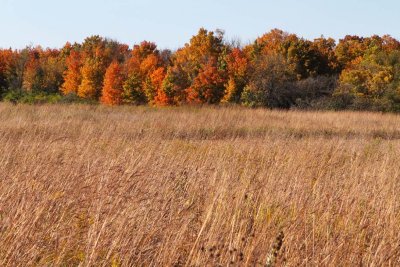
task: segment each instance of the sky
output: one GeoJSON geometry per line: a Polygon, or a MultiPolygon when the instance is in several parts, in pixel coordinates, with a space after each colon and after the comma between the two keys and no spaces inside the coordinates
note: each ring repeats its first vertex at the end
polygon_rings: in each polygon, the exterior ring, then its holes
{"type": "Polygon", "coordinates": [[[364,36],[389,34],[400,40],[400,1],[395,0],[236,0],[72,0],[0,0],[0,48],[22,48],[28,45],[57,48],[61,47],[67,42],[82,42],[86,37],[97,34],[131,45],[146,40],[156,42],[160,48],[175,49],[184,45],[202,27],[210,30],[221,29],[225,30],[227,39],[240,39],[244,45],[274,28],[278,28],[308,39],[313,39],[322,36],[338,39],[348,34],[364,36]]]}

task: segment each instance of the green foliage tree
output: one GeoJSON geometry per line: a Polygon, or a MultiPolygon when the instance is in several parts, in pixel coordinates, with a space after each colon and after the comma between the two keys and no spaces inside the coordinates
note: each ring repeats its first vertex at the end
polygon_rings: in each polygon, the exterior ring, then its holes
{"type": "Polygon", "coordinates": [[[140,74],[134,72],[129,75],[128,79],[124,82],[123,87],[123,93],[122,95],[124,103],[131,104],[139,105],[140,104],[145,104],[147,103],[147,99],[142,87],[142,80],[140,76],[140,74]]]}

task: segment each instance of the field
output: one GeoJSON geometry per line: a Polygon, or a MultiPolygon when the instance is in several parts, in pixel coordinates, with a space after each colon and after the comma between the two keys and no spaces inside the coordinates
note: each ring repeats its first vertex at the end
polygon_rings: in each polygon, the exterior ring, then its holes
{"type": "Polygon", "coordinates": [[[155,109],[143,107],[115,107],[72,105],[53,105],[33,106],[0,104],[0,266],[282,266],[400,266],[400,116],[391,114],[344,112],[319,112],[254,110],[235,107],[188,107],[155,109]]]}

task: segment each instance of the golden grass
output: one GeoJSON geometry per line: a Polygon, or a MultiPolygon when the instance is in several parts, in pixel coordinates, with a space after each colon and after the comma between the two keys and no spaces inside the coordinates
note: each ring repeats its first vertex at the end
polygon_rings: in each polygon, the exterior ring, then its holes
{"type": "Polygon", "coordinates": [[[400,116],[387,114],[344,112],[291,112],[210,107],[202,108],[173,108],[159,109],[126,107],[110,108],[98,106],[22,106],[0,105],[0,266],[228,266],[265,265],[280,232],[284,233],[283,245],[276,257],[276,266],[400,266],[400,116]]]}

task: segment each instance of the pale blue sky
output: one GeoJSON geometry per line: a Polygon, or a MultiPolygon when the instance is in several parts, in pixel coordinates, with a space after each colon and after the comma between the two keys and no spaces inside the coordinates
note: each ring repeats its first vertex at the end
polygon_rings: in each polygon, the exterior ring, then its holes
{"type": "Polygon", "coordinates": [[[47,47],[60,47],[67,42],[81,42],[85,37],[96,34],[112,38],[130,45],[145,40],[154,41],[162,48],[174,49],[181,46],[202,27],[212,30],[218,28],[224,29],[228,38],[239,37],[245,44],[275,27],[312,39],[322,35],[338,39],[348,34],[367,36],[374,34],[389,34],[400,39],[400,1],[396,0],[242,0],[139,0],[0,0],[0,47],[21,48],[29,44],[47,47]]]}

